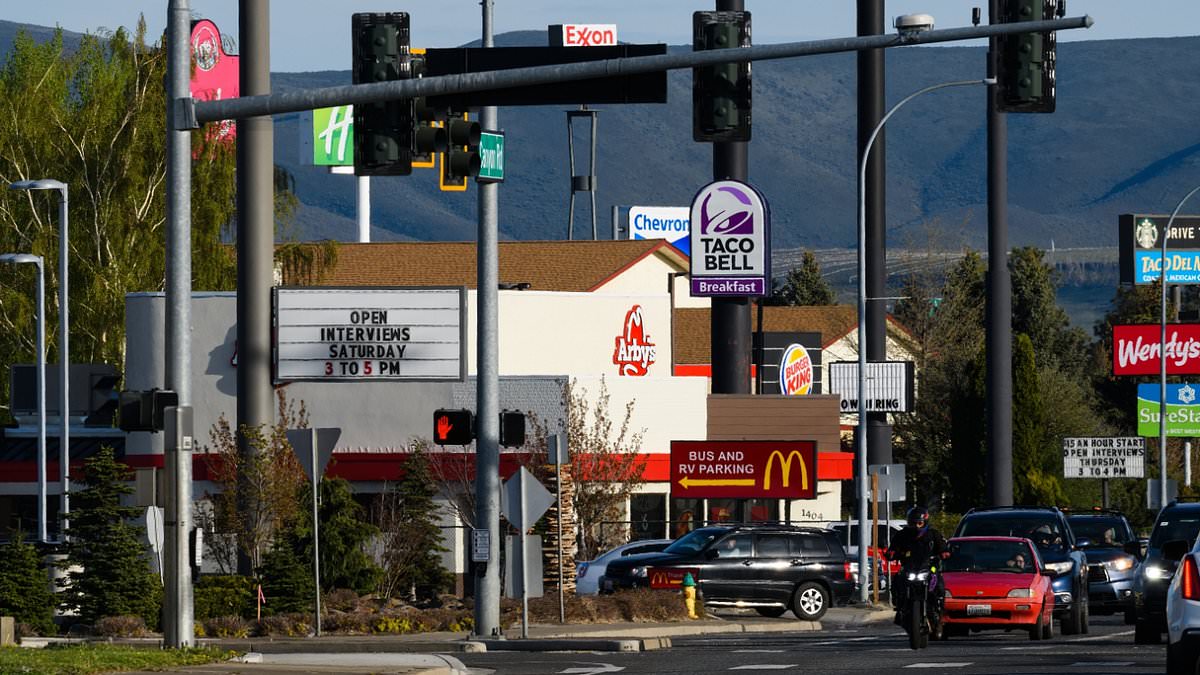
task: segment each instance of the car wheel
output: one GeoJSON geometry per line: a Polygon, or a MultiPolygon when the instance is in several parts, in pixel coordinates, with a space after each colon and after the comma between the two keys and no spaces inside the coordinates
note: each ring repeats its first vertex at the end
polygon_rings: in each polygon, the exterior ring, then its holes
{"type": "Polygon", "coordinates": [[[1063,635],[1074,635],[1083,631],[1083,605],[1078,598],[1080,596],[1075,596],[1069,611],[1063,618],[1061,624],[1061,631],[1063,635]]]}
{"type": "Polygon", "coordinates": [[[792,609],[797,618],[803,620],[815,621],[821,618],[828,608],[830,601],[830,594],[821,584],[814,582],[806,582],[799,585],[794,594],[792,604],[792,609]]]}
{"type": "Polygon", "coordinates": [[[1187,651],[1183,646],[1177,643],[1173,644],[1168,640],[1166,651],[1166,671],[1167,675],[1193,675],[1197,672],[1198,666],[1194,660],[1195,654],[1192,655],[1193,659],[1189,662],[1187,651]]]}
{"type": "MultiPolygon", "coordinates": [[[[1039,612],[1037,623],[1029,630],[1031,640],[1036,641],[1045,639],[1049,639],[1046,628],[1046,621],[1044,617],[1044,604],[1043,607],[1043,611],[1039,612]]],[[[1050,623],[1052,626],[1052,617],[1050,623]]]]}
{"type": "Polygon", "coordinates": [[[1161,640],[1161,633],[1156,625],[1148,621],[1143,620],[1135,622],[1134,641],[1135,644],[1159,644],[1161,640]]]}
{"type": "Polygon", "coordinates": [[[783,615],[788,609],[784,607],[756,607],[755,610],[760,616],[772,618],[777,618],[783,615]]]}

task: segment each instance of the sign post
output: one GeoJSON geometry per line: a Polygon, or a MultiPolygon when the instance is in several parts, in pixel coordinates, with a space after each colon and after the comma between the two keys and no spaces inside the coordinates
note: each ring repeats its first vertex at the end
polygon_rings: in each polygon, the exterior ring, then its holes
{"type": "Polygon", "coordinates": [[[525,467],[521,467],[517,472],[504,483],[501,493],[501,513],[518,531],[518,544],[520,555],[514,555],[514,561],[520,563],[519,579],[521,588],[522,612],[522,638],[528,638],[528,562],[526,558],[526,534],[528,529],[539,520],[553,502],[553,498],[550,494],[525,467]]]}
{"type": "Polygon", "coordinates": [[[315,587],[315,635],[321,636],[321,592],[319,554],[319,483],[324,473],[341,432],[341,428],[313,428],[311,429],[289,429],[286,433],[287,439],[312,485],[313,549],[314,553],[313,568],[315,587]]]}
{"type": "Polygon", "coordinates": [[[560,613],[560,623],[565,623],[565,614],[563,560],[562,529],[562,496],[561,492],[562,482],[562,465],[568,463],[569,459],[565,434],[553,434],[549,439],[549,452],[551,456],[551,460],[555,466],[556,490],[556,514],[557,533],[556,542],[557,546],[558,590],[560,613]]]}

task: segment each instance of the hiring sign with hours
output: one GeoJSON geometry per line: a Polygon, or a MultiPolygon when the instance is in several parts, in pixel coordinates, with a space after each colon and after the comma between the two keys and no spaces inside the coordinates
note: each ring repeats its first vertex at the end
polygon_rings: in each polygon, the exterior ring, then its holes
{"type": "Polygon", "coordinates": [[[809,499],[816,498],[816,441],[671,441],[671,494],[678,498],[776,498],[809,499]]]}
{"type": "Polygon", "coordinates": [[[1064,466],[1064,477],[1069,478],[1144,478],[1144,463],[1146,444],[1146,439],[1142,437],[1086,437],[1084,438],[1064,438],[1062,446],[1064,466]]]}
{"type": "Polygon", "coordinates": [[[276,288],[274,292],[275,326],[275,381],[346,381],[369,380],[459,381],[465,380],[466,359],[465,354],[465,288],[310,288],[276,288]]]}

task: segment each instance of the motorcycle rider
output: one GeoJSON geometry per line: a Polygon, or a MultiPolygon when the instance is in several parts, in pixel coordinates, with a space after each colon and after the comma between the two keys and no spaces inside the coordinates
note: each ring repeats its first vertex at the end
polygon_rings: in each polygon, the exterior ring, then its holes
{"type": "MultiPolygon", "coordinates": [[[[918,570],[931,558],[941,559],[947,557],[946,541],[943,535],[929,523],[929,511],[922,506],[913,506],[907,513],[905,527],[893,537],[891,545],[884,554],[888,560],[900,560],[902,570],[893,578],[891,586],[893,606],[898,610],[904,606],[908,585],[905,581],[908,571],[918,570]]],[[[940,577],[939,586],[934,592],[940,592],[940,577]]]]}

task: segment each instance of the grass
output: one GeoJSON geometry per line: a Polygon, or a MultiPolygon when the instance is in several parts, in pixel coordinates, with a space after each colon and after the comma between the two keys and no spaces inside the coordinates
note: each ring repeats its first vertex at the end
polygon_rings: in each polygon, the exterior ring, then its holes
{"type": "Polygon", "coordinates": [[[148,649],[106,644],[51,646],[42,649],[14,647],[0,648],[0,673],[17,673],[35,675],[87,675],[95,673],[158,669],[180,666],[207,664],[231,657],[230,652],[209,648],[176,650],[148,649]]]}

